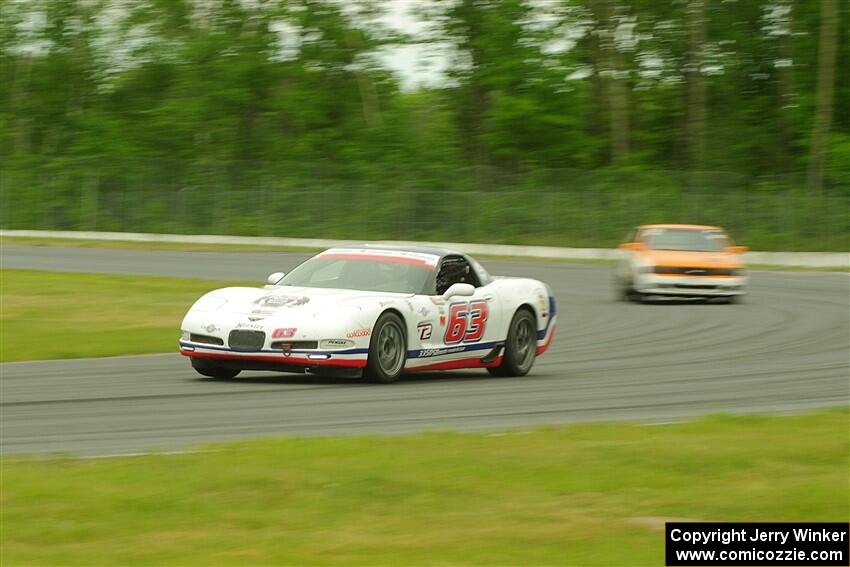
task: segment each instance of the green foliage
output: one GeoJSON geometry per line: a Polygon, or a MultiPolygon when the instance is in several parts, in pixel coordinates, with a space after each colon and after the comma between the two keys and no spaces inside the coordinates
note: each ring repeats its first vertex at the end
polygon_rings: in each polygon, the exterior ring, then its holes
{"type": "Polygon", "coordinates": [[[588,245],[609,245],[630,225],[649,219],[729,223],[739,240],[759,249],[846,249],[850,232],[850,4],[840,4],[833,126],[822,193],[804,195],[817,80],[819,3],[782,0],[706,3],[704,44],[690,45],[688,2],[468,0],[420,3],[418,16],[429,25],[427,33],[404,38],[380,24],[387,3],[366,0],[338,3],[316,0],[260,3],[160,0],[147,4],[36,0],[0,4],[0,225],[6,228],[64,228],[374,238],[418,238],[588,245]],[[403,93],[375,56],[381,49],[403,42],[429,44],[452,61],[443,85],[403,93]],[[689,89],[695,51],[705,86],[704,159],[696,165],[690,157],[689,123],[694,105],[689,89]],[[628,145],[628,153],[613,161],[615,140],[628,145]],[[624,123],[612,121],[614,104],[623,106],[624,123]]]}

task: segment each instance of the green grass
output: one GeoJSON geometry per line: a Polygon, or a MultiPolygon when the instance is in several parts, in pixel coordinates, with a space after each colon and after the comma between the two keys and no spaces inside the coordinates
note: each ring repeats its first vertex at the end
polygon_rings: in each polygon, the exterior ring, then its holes
{"type": "Polygon", "coordinates": [[[20,245],[46,247],[51,246],[83,248],[131,249],[154,250],[190,251],[258,252],[299,252],[312,253],[324,250],[323,248],[242,244],[212,244],[150,241],[100,240],[94,240],[75,238],[51,238],[17,237],[3,236],[2,245],[20,245]]]}
{"type": "Polygon", "coordinates": [[[0,562],[4,565],[78,564],[93,565],[264,565],[268,564],[445,565],[663,565],[663,521],[670,518],[722,521],[848,521],[848,410],[844,409],[790,417],[716,416],[689,423],[655,426],[587,424],[494,434],[428,433],[400,437],[296,438],[240,442],[216,446],[210,452],[84,460],[59,457],[35,460],[5,458],[2,463],[0,562]]]}
{"type": "Polygon", "coordinates": [[[175,351],[182,319],[191,304],[204,293],[213,289],[240,283],[156,277],[67,273],[21,270],[0,270],[0,361],[110,356],[175,351]]]}
{"type": "MultiPolygon", "coordinates": [[[[323,250],[323,248],[297,247],[262,245],[178,243],[174,242],[145,242],[110,240],[96,240],[60,238],[3,237],[2,245],[52,246],[90,248],[161,250],[184,251],[262,252],[292,252],[313,253],[323,250]]],[[[617,260],[580,258],[570,259],[544,258],[498,255],[474,254],[477,259],[518,261],[599,265],[613,265],[617,260]]],[[[849,272],[850,267],[844,266],[817,267],[797,266],[787,266],[767,264],[751,264],[750,269],[761,270],[840,272],[849,272]]]]}

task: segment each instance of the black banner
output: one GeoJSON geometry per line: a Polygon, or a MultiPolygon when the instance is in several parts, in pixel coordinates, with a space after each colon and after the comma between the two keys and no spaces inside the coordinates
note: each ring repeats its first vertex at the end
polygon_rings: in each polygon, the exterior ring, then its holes
{"type": "Polygon", "coordinates": [[[666,526],[666,565],[670,567],[681,566],[824,566],[850,566],[850,536],[847,523],[768,523],[668,522],[666,526]]]}

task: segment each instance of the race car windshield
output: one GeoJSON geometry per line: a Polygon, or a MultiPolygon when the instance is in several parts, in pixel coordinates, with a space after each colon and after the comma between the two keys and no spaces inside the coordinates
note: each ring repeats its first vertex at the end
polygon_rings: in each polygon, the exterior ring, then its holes
{"type": "Polygon", "coordinates": [[[648,234],[647,243],[649,248],[657,250],[667,250],[713,252],[721,252],[728,244],[726,236],[721,232],[713,230],[669,229],[654,229],[648,234]]]}
{"type": "Polygon", "coordinates": [[[366,257],[356,258],[331,258],[316,257],[300,265],[282,279],[277,285],[324,288],[330,288],[416,294],[422,293],[433,272],[428,266],[419,264],[377,260],[366,257]]]}

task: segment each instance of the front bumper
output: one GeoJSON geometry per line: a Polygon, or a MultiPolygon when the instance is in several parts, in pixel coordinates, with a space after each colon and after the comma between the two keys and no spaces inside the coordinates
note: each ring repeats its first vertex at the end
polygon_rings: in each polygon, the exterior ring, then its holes
{"type": "Polygon", "coordinates": [[[747,278],[743,276],[693,276],[663,275],[649,273],[636,276],[632,286],[637,293],[656,295],[712,297],[711,296],[723,297],[742,295],[746,293],[747,278]]]}
{"type": "Polygon", "coordinates": [[[286,351],[265,349],[253,351],[245,351],[181,340],[179,341],[181,355],[197,359],[206,359],[226,367],[243,370],[267,370],[302,373],[306,372],[317,373],[337,373],[336,370],[355,370],[359,372],[367,363],[368,348],[354,348],[342,350],[294,350],[286,351]]]}

